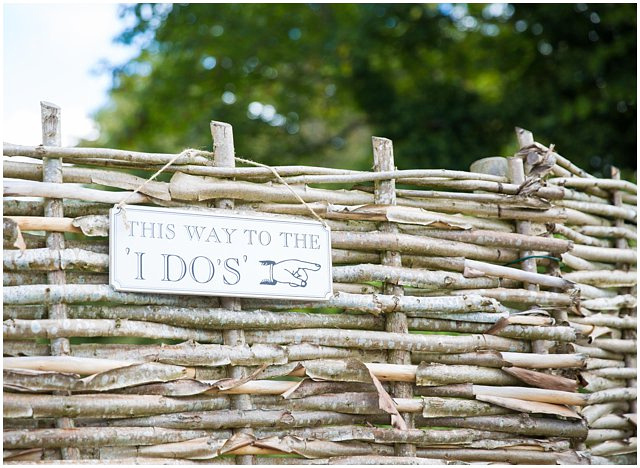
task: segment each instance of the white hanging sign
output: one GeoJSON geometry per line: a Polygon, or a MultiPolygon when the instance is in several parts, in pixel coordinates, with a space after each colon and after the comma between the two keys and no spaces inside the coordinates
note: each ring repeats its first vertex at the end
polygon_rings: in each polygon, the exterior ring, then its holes
{"type": "Polygon", "coordinates": [[[110,283],[117,291],[149,292],[154,293],[294,299],[327,300],[332,294],[330,230],[319,222],[293,219],[270,218],[257,216],[136,206],[128,205],[124,211],[116,206],[110,210],[110,283]]]}

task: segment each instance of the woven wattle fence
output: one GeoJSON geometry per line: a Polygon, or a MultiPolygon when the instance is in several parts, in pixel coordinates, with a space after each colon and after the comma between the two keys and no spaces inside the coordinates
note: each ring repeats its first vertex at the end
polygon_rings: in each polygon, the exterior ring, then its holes
{"type": "Polygon", "coordinates": [[[440,170],[395,170],[391,140],[373,138],[373,172],[301,166],[267,167],[234,167],[231,127],[212,122],[213,152],[185,150],[159,179],[140,185],[176,155],[105,149],[60,147],[59,108],[43,102],[43,147],[4,144],[4,341],[4,463],[76,463],[82,460],[101,463],[312,464],[440,464],[460,462],[543,464],[634,463],[636,455],[636,185],[620,179],[615,169],[610,179],[595,178],[518,128],[519,152],[512,157],[478,161],[471,172],[440,170]],[[115,292],[108,284],[108,209],[125,199],[126,203],[314,219],[311,209],[331,226],[334,296],[325,302],[224,298],[115,292]]]}

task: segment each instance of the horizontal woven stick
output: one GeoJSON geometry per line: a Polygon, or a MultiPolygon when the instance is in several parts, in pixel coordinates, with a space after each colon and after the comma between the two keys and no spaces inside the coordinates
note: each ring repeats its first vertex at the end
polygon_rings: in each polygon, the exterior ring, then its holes
{"type": "MultiPolygon", "coordinates": [[[[72,239],[65,239],[65,248],[77,248],[97,253],[101,253],[108,254],[109,249],[108,242],[102,238],[95,237],[91,238],[85,238],[80,240],[72,239]]],[[[40,235],[28,233],[23,233],[24,240],[28,249],[46,248],[45,235],[40,235]]],[[[6,237],[3,241],[4,248],[11,250],[16,248],[12,245],[7,244],[6,237]]]]}
{"type": "Polygon", "coordinates": [[[51,218],[39,217],[17,216],[10,217],[10,219],[17,223],[21,231],[50,231],[63,232],[82,233],[81,229],[73,225],[74,218],[51,218]]]}
{"type": "Polygon", "coordinates": [[[630,249],[621,249],[597,247],[580,245],[575,245],[571,253],[573,255],[583,259],[611,263],[624,263],[637,264],[637,251],[630,249]]]}
{"type": "Polygon", "coordinates": [[[637,186],[629,181],[609,179],[583,178],[571,178],[561,177],[559,178],[553,178],[547,179],[548,183],[561,186],[586,189],[591,188],[598,188],[608,190],[614,189],[615,190],[622,190],[633,194],[637,194],[637,186]]]}
{"type": "MultiPolygon", "coordinates": [[[[602,217],[595,215],[579,211],[572,208],[563,208],[566,217],[558,220],[568,225],[575,225],[577,226],[586,225],[607,226],[611,225],[612,221],[602,217]]],[[[551,222],[555,220],[551,220],[551,222]]]]}
{"type": "Polygon", "coordinates": [[[564,240],[551,237],[545,237],[526,235],[514,233],[506,233],[483,230],[459,231],[429,229],[423,230],[420,234],[426,236],[449,240],[465,242],[494,247],[502,247],[514,249],[539,250],[555,253],[563,253],[572,249],[574,243],[564,240]]]}
{"type": "MultiPolygon", "coordinates": [[[[555,341],[572,342],[576,340],[576,332],[572,327],[558,326],[551,327],[538,326],[508,325],[493,334],[498,336],[528,340],[543,339],[555,341]]],[[[486,333],[493,325],[479,323],[444,320],[429,318],[409,318],[408,322],[410,330],[446,331],[460,333],[486,333]]]]}
{"type": "Polygon", "coordinates": [[[612,270],[615,268],[613,265],[601,263],[597,263],[586,260],[575,256],[569,253],[561,254],[561,259],[564,264],[568,267],[575,271],[591,271],[612,270]]]}
{"type": "MultiPolygon", "coordinates": [[[[608,298],[612,298],[616,297],[616,293],[614,289],[609,288],[605,289],[604,288],[587,285],[586,284],[576,283],[573,291],[569,290],[568,293],[575,294],[582,299],[591,299],[608,298]]],[[[586,313],[589,313],[588,309],[586,313]]]]}
{"type": "Polygon", "coordinates": [[[501,355],[504,360],[515,366],[529,368],[543,369],[544,368],[565,368],[584,367],[586,357],[582,354],[549,354],[543,355],[537,354],[502,352],[501,355]]]}
{"type": "MultiPolygon", "coordinates": [[[[3,275],[3,286],[13,286],[26,285],[47,284],[47,272],[43,271],[32,271],[12,272],[4,270],[3,275]]],[[[75,271],[66,270],[66,279],[69,283],[76,284],[99,284],[104,285],[109,283],[108,274],[94,273],[86,273],[75,271]]],[[[8,318],[44,318],[44,316],[39,317],[31,316],[16,317],[5,317],[8,318]]]]}
{"type": "Polygon", "coordinates": [[[553,232],[561,235],[573,242],[580,244],[601,247],[612,247],[612,242],[608,240],[604,240],[597,238],[585,235],[562,224],[556,223],[550,223],[546,226],[553,232]]]}
{"type": "Polygon", "coordinates": [[[602,349],[619,353],[636,353],[637,349],[637,341],[629,339],[616,339],[598,338],[592,341],[592,346],[597,347],[602,349]]]}
{"type": "Polygon", "coordinates": [[[613,287],[631,287],[637,284],[637,271],[611,270],[604,274],[599,271],[576,271],[563,274],[563,277],[568,280],[576,282],[595,286],[608,288],[613,287]]]}
{"type": "Polygon", "coordinates": [[[635,223],[637,220],[637,211],[635,207],[630,205],[620,206],[615,206],[596,203],[592,203],[580,201],[568,200],[559,200],[556,204],[562,207],[571,208],[579,211],[609,218],[620,219],[630,221],[635,223]]]}
{"type": "Polygon", "coordinates": [[[624,358],[623,354],[603,349],[593,345],[580,345],[573,343],[568,344],[569,348],[575,352],[583,354],[591,358],[595,358],[611,360],[623,360],[624,358]]]}
{"type": "MultiPolygon", "coordinates": [[[[615,367],[616,368],[621,368],[625,366],[624,359],[624,355],[619,355],[619,359],[611,359],[591,358],[587,358],[585,365],[585,369],[590,370],[598,369],[615,367]]],[[[607,352],[603,350],[602,352],[607,352]]]]}
{"type": "MultiPolygon", "coordinates": [[[[21,369],[89,375],[127,367],[137,363],[151,360],[169,364],[219,366],[227,364],[238,365],[280,364],[286,361],[281,348],[263,345],[255,345],[251,348],[244,346],[214,346],[200,345],[196,347],[188,345],[186,349],[182,346],[174,346],[163,353],[156,350],[155,356],[142,355],[129,361],[64,356],[22,357],[4,357],[3,362],[5,369],[21,369]],[[193,348],[193,353],[186,353],[189,347],[193,348]]],[[[426,380],[434,378],[432,370],[437,368],[440,373],[445,368],[438,364],[405,365],[393,364],[368,363],[364,365],[371,373],[383,381],[412,382],[418,381],[418,385],[425,385],[426,380]]],[[[445,372],[440,376],[438,385],[457,383],[460,379],[475,383],[494,383],[502,385],[516,384],[520,382],[498,369],[475,366],[450,366],[451,370],[457,372],[450,375],[445,372]]],[[[318,378],[317,367],[322,365],[322,373],[338,381],[353,381],[352,369],[345,369],[341,360],[318,360],[299,363],[304,367],[290,371],[296,363],[283,372],[284,375],[303,377],[307,374],[318,378]]],[[[45,375],[25,376],[25,383],[19,385],[28,386],[29,378],[34,382],[45,379],[45,375]]],[[[194,370],[186,368],[179,378],[193,378],[195,374],[194,370]]],[[[9,380],[19,382],[19,376],[14,376],[9,380]]]]}
{"type": "Polygon", "coordinates": [[[374,295],[360,295],[344,293],[334,293],[333,297],[324,302],[279,301],[256,299],[242,300],[243,307],[249,309],[268,309],[279,310],[295,308],[304,308],[315,307],[320,308],[331,307],[349,309],[377,314],[394,311],[413,312],[454,313],[477,312],[504,312],[504,308],[498,301],[475,294],[465,294],[457,297],[447,296],[419,297],[412,296],[374,295]]]}
{"type": "Polygon", "coordinates": [[[581,439],[587,436],[587,425],[582,421],[566,421],[553,418],[532,418],[524,414],[519,414],[515,415],[485,416],[474,416],[463,418],[450,417],[444,418],[430,418],[424,422],[435,427],[450,427],[479,429],[512,433],[533,436],[560,436],[564,438],[572,438],[581,439]]]}
{"type": "Polygon", "coordinates": [[[388,333],[374,331],[315,329],[300,329],[298,330],[268,331],[249,331],[245,332],[247,342],[278,344],[298,343],[302,341],[315,344],[343,347],[360,347],[368,349],[401,349],[409,351],[417,351],[451,353],[468,352],[487,348],[503,351],[528,352],[529,343],[511,339],[484,335],[453,336],[439,335],[388,333]]]}
{"type": "MultiPolygon", "coordinates": [[[[413,179],[408,182],[412,185],[452,190],[467,191],[481,191],[514,195],[519,194],[520,188],[520,184],[511,184],[477,180],[473,181],[444,179],[434,179],[419,180],[421,179],[413,179]]],[[[537,188],[535,195],[541,198],[550,199],[562,199],[566,190],[562,187],[550,186],[537,188]]]]}
{"type": "MultiPolygon", "coordinates": [[[[498,313],[482,312],[458,313],[445,313],[419,312],[407,312],[407,317],[417,317],[438,319],[489,324],[493,325],[499,320],[503,318],[509,318],[509,323],[512,324],[542,326],[549,326],[555,323],[554,319],[547,316],[532,315],[516,314],[510,315],[511,311],[506,309],[498,313]]],[[[412,292],[419,290],[410,290],[412,292]]]]}
{"type": "Polygon", "coordinates": [[[378,281],[414,287],[438,289],[463,289],[496,287],[501,285],[497,279],[489,278],[482,278],[466,279],[463,274],[443,271],[418,270],[409,268],[367,264],[333,267],[333,280],[346,283],[355,282],[367,282],[378,281]]]}
{"type": "Polygon", "coordinates": [[[417,367],[415,380],[417,386],[437,386],[462,383],[482,384],[487,385],[518,385],[520,380],[507,374],[500,369],[465,365],[455,365],[432,363],[422,363],[417,367]]]}
{"type": "Polygon", "coordinates": [[[128,204],[150,203],[150,198],[139,193],[125,191],[119,192],[111,192],[93,189],[77,186],[43,182],[27,181],[4,181],[3,196],[32,196],[61,199],[71,199],[104,203],[113,204],[119,203],[126,199],[128,204]]]}
{"type": "MultiPolygon", "coordinates": [[[[575,190],[567,188],[564,188],[564,195],[563,200],[570,200],[587,202],[592,203],[598,203],[608,205],[611,203],[611,197],[608,191],[588,189],[588,191],[575,190]]],[[[637,204],[637,196],[626,192],[621,192],[623,202],[632,205],[637,204]]]]}
{"type": "Polygon", "coordinates": [[[591,374],[596,376],[601,377],[608,379],[624,379],[628,380],[637,378],[637,369],[629,367],[616,367],[612,368],[602,368],[590,371],[591,374]]]}
{"type": "MultiPolygon", "coordinates": [[[[7,431],[3,432],[3,443],[6,448],[28,448],[32,447],[45,448],[76,447],[127,446],[160,444],[164,443],[184,441],[201,437],[212,436],[211,431],[201,430],[181,430],[161,428],[129,427],[112,428],[104,427],[85,427],[81,430],[73,429],[43,429],[7,431]]],[[[231,436],[230,431],[217,431],[214,437],[227,438],[231,436]]]]}
{"type": "Polygon", "coordinates": [[[114,336],[123,337],[141,337],[159,339],[194,340],[199,342],[216,343],[222,343],[222,333],[214,331],[207,331],[190,328],[171,326],[163,324],[126,320],[64,319],[66,320],[10,320],[3,323],[3,338],[8,339],[78,337],[114,336]]]}
{"type": "MultiPolygon", "coordinates": [[[[590,449],[590,453],[595,456],[603,456],[610,457],[614,455],[629,454],[636,454],[638,445],[637,442],[637,437],[632,437],[628,440],[622,441],[608,441],[592,447],[590,449]]],[[[634,458],[630,461],[631,464],[635,463],[634,458]]],[[[623,461],[624,464],[628,463],[627,461],[623,461]]]]}
{"type": "Polygon", "coordinates": [[[282,437],[275,436],[255,442],[251,439],[247,440],[248,445],[241,443],[237,449],[235,444],[225,447],[226,439],[219,440],[212,438],[206,438],[194,439],[190,441],[132,448],[136,454],[147,456],[189,458],[209,461],[216,458],[222,453],[226,455],[274,455],[297,454],[307,458],[317,458],[325,456],[378,455],[393,455],[393,446],[369,442],[352,441],[344,442],[334,442],[317,439],[303,439],[286,436],[282,437]]]}
{"type": "Polygon", "coordinates": [[[332,247],[337,248],[359,250],[393,250],[409,254],[425,254],[439,256],[462,256],[473,259],[489,261],[505,262],[517,259],[516,253],[512,250],[487,247],[460,242],[412,236],[405,234],[396,234],[376,232],[372,233],[364,233],[340,231],[334,231],[331,236],[332,247]]]}
{"type": "Polygon", "coordinates": [[[311,427],[326,425],[366,424],[368,418],[376,422],[389,424],[389,417],[384,415],[377,416],[348,414],[329,411],[297,411],[255,409],[253,410],[220,410],[213,412],[197,412],[164,414],[151,416],[121,419],[93,420],[77,420],[78,425],[90,425],[120,427],[157,427],[177,429],[216,429],[248,427],[259,428],[263,427],[284,428],[311,427]]]}
{"type": "MultiPolygon", "coordinates": [[[[93,159],[107,159],[131,162],[142,165],[153,164],[165,164],[174,159],[176,154],[151,153],[147,153],[132,151],[111,149],[95,148],[68,148],[48,146],[24,146],[7,143],[3,143],[3,151],[5,156],[24,156],[38,159],[47,158],[63,158],[69,160],[76,158],[93,159]]],[[[202,156],[206,153],[194,150],[184,152],[173,164],[187,164],[212,165],[212,158],[202,156]]]]}
{"type": "Polygon", "coordinates": [[[477,440],[490,439],[499,439],[505,437],[502,433],[470,429],[457,429],[446,431],[426,431],[418,429],[399,430],[390,428],[383,428],[349,425],[289,429],[289,433],[280,429],[259,429],[254,432],[256,439],[255,446],[262,447],[268,447],[275,443],[271,448],[275,449],[282,444],[283,452],[290,452],[287,448],[287,438],[292,437],[302,442],[311,444],[315,441],[339,442],[346,441],[363,441],[380,443],[413,443],[426,446],[432,445],[447,444],[459,445],[471,443],[477,440]]]}
{"type": "Polygon", "coordinates": [[[480,276],[487,276],[510,279],[543,286],[565,290],[573,288],[575,284],[570,281],[560,278],[542,274],[530,272],[513,268],[467,259],[465,262],[465,269],[464,276],[473,278],[480,276]]]}
{"type": "MultiPolygon", "coordinates": [[[[473,193],[444,191],[418,190],[396,189],[397,196],[403,198],[412,198],[436,200],[440,200],[444,202],[448,200],[461,200],[474,201],[484,203],[493,203],[506,206],[525,208],[533,208],[540,209],[549,207],[550,203],[543,198],[522,196],[518,195],[511,195],[488,193],[473,193]]],[[[361,190],[368,191],[372,190],[372,187],[358,186],[357,188],[361,190]]]]}
{"type": "Polygon", "coordinates": [[[377,294],[382,292],[382,287],[359,283],[333,283],[333,291],[336,292],[354,294],[377,294]]]}
{"type": "Polygon", "coordinates": [[[613,227],[591,226],[584,226],[576,227],[576,230],[581,233],[587,235],[599,237],[616,238],[625,238],[633,240],[637,240],[637,233],[634,227],[628,225],[624,227],[613,227]]]}
{"type": "Polygon", "coordinates": [[[614,414],[610,414],[601,417],[592,423],[590,424],[590,428],[597,429],[631,429],[636,426],[630,421],[628,417],[614,414]]]}
{"type": "Polygon", "coordinates": [[[589,310],[617,310],[621,308],[631,308],[636,307],[637,301],[636,296],[629,294],[621,295],[613,297],[609,297],[585,300],[582,305],[589,310]]]}
{"type": "Polygon", "coordinates": [[[529,401],[537,401],[549,403],[574,405],[578,406],[582,406],[586,404],[588,400],[588,396],[583,394],[554,390],[536,388],[514,387],[484,386],[486,385],[473,385],[473,395],[482,395],[521,399],[529,401]]]}
{"type": "MultiPolygon", "coordinates": [[[[358,415],[326,411],[268,410],[263,409],[246,411],[230,410],[219,410],[215,412],[181,413],[143,417],[100,421],[92,420],[77,420],[78,425],[120,426],[124,427],[131,426],[142,427],[153,426],[178,429],[209,429],[236,428],[245,426],[271,428],[302,428],[326,425],[375,423],[380,424],[389,424],[389,417],[385,415],[358,415]]],[[[431,414],[444,416],[453,415],[466,416],[474,415],[507,414],[509,410],[488,404],[471,400],[464,400],[449,398],[422,398],[423,411],[431,414]]]]}
{"type": "Polygon", "coordinates": [[[69,307],[68,314],[70,318],[97,319],[123,319],[162,323],[173,325],[206,329],[265,328],[270,329],[315,328],[370,329],[379,330],[383,329],[383,319],[368,315],[340,314],[325,314],[294,312],[274,312],[263,310],[248,310],[236,311],[214,308],[186,308],[167,306],[113,306],[81,305],[69,307]]]}
{"type": "Polygon", "coordinates": [[[5,418],[45,418],[52,417],[117,418],[192,411],[212,411],[229,408],[229,400],[227,396],[210,395],[176,398],[151,395],[128,395],[100,394],[99,399],[93,394],[68,396],[16,394],[5,392],[3,396],[3,414],[5,418]]]}
{"type": "MultiPolygon", "coordinates": [[[[146,182],[147,177],[139,177],[129,173],[69,166],[62,166],[62,179],[66,183],[94,184],[130,190],[139,189],[140,193],[166,200],[170,200],[167,183],[154,181],[146,182]]],[[[7,161],[4,167],[5,171],[3,176],[8,177],[39,181],[42,181],[42,166],[39,164],[35,164],[7,161]]]]}
{"type": "MultiPolygon", "coordinates": [[[[247,385],[233,390],[239,393],[250,393],[254,395],[252,399],[255,405],[261,408],[268,409],[306,411],[332,411],[357,415],[368,415],[374,423],[380,415],[389,416],[379,408],[377,392],[354,392],[342,391],[338,393],[332,393],[304,396],[285,400],[280,396],[275,391],[284,386],[284,382],[277,382],[263,381],[255,381],[247,385]]],[[[408,413],[422,413],[425,409],[425,404],[423,400],[412,398],[393,398],[394,404],[399,412],[408,413]]]]}
{"type": "MultiPolygon", "coordinates": [[[[265,185],[249,182],[197,177],[182,173],[175,173],[170,182],[170,191],[173,199],[189,201],[201,201],[220,198],[230,198],[242,200],[293,203],[299,203],[298,199],[286,186],[265,185]]],[[[314,189],[306,187],[293,186],[292,189],[306,202],[323,202],[343,204],[366,204],[374,202],[373,195],[364,192],[340,190],[336,191],[321,189],[314,189]]]]}
{"type": "MultiPolygon", "coordinates": [[[[527,353],[495,352],[481,352],[443,354],[418,352],[412,354],[412,363],[419,364],[423,361],[450,364],[476,365],[486,367],[502,367],[509,363],[516,366],[535,369],[558,368],[579,368],[585,366],[585,357],[581,354],[553,354],[539,355],[527,353]]],[[[98,358],[105,362],[111,359],[121,360],[130,364],[136,362],[155,361],[163,353],[171,358],[173,346],[163,345],[148,345],[82,344],[71,346],[71,356],[89,358],[98,358]]],[[[365,362],[375,362],[385,358],[381,351],[330,347],[302,343],[284,347],[291,361],[315,359],[339,359],[352,357],[365,362]]],[[[48,352],[48,345],[39,345],[33,342],[4,340],[4,353],[8,356],[46,356],[48,352]]],[[[244,353],[234,351],[227,355],[235,362],[242,362],[244,353]]],[[[200,345],[205,353],[208,348],[220,348],[220,345],[200,345]]],[[[602,367],[610,366],[612,362],[619,362],[620,367],[624,366],[623,361],[606,361],[602,367]]],[[[82,372],[92,373],[93,366],[82,372]]],[[[183,345],[172,345],[177,348],[183,345]]],[[[75,367],[77,373],[80,368],[75,367]]],[[[67,369],[73,371],[74,367],[67,369]]],[[[197,359],[198,353],[193,358],[197,359]]]]}
{"type": "MultiPolygon", "coordinates": [[[[354,358],[364,362],[377,362],[384,361],[385,351],[381,350],[367,350],[348,348],[341,348],[301,343],[280,347],[261,345],[257,345],[251,348],[232,348],[228,353],[219,345],[198,345],[196,350],[186,351],[192,353],[195,360],[200,356],[204,359],[208,359],[207,364],[211,365],[214,358],[228,357],[230,363],[249,363],[254,357],[257,348],[262,348],[264,352],[274,348],[283,348],[291,361],[300,361],[314,359],[337,359],[354,358]],[[198,347],[202,347],[202,352],[197,351],[198,347]]],[[[154,361],[161,355],[179,357],[179,353],[172,350],[183,347],[188,348],[186,343],[175,345],[138,345],[116,344],[88,344],[71,345],[71,356],[77,357],[122,360],[132,363],[154,361]]],[[[3,352],[9,356],[48,356],[48,345],[41,345],[31,341],[19,341],[5,340],[3,352]]]]}
{"type": "Polygon", "coordinates": [[[347,264],[370,263],[380,263],[380,253],[358,251],[332,248],[332,265],[347,264]]]}
{"type": "Polygon", "coordinates": [[[200,307],[207,306],[218,307],[218,298],[149,294],[116,292],[108,285],[26,285],[3,288],[3,294],[4,304],[10,305],[15,304],[40,304],[49,302],[81,303],[88,302],[110,302],[118,304],[159,305],[169,305],[185,307],[200,307]]]}
{"type": "MultiPolygon", "coordinates": [[[[186,164],[184,165],[173,165],[163,170],[169,173],[178,172],[199,176],[207,176],[259,182],[278,181],[271,168],[277,170],[280,176],[313,175],[344,175],[361,173],[364,171],[313,166],[298,166],[294,165],[265,167],[254,166],[246,167],[221,167],[186,164]]],[[[73,158],[73,162],[79,165],[98,166],[104,168],[112,168],[129,170],[134,169],[154,172],[165,167],[161,163],[141,166],[139,164],[107,159],[101,160],[94,160],[82,158],[73,158]]]]}
{"type": "MultiPolygon", "coordinates": [[[[174,172],[178,171],[194,175],[240,179],[245,180],[259,180],[264,181],[277,180],[269,167],[227,167],[199,166],[191,164],[181,164],[179,159],[174,165],[167,167],[165,172],[174,172]]],[[[291,166],[273,166],[282,177],[291,177],[301,175],[329,176],[336,175],[346,175],[359,176],[376,173],[326,167],[290,165],[291,166]]],[[[30,163],[8,160],[4,164],[4,177],[19,178],[33,180],[42,180],[40,163],[30,163]]],[[[163,167],[163,163],[145,165],[144,169],[140,168],[138,163],[130,164],[123,160],[117,160],[112,158],[91,160],[87,157],[74,156],[66,159],[80,164],[97,165],[104,167],[123,168],[135,168],[139,170],[147,170],[149,175],[163,167]]],[[[63,173],[65,182],[84,182],[89,175],[97,173],[92,171],[105,172],[100,169],[92,169],[80,167],[72,167],[64,166],[63,173]],[[71,178],[84,178],[76,181],[71,178]]],[[[172,158],[176,155],[166,155],[172,158]]],[[[79,150],[83,148],[73,148],[79,150]]]]}
{"type": "Polygon", "coordinates": [[[629,409],[629,405],[627,401],[621,400],[592,404],[581,409],[581,413],[585,421],[590,425],[595,421],[606,415],[618,412],[619,413],[623,413],[629,409]]]}
{"type": "Polygon", "coordinates": [[[482,203],[464,200],[448,200],[444,204],[442,200],[420,199],[398,199],[398,204],[440,212],[455,214],[459,214],[471,215],[484,218],[495,218],[509,220],[517,220],[530,219],[539,222],[550,222],[554,220],[566,221],[574,223],[587,224],[592,224],[585,222],[579,222],[583,217],[573,218],[569,216],[569,211],[560,207],[554,207],[541,210],[521,209],[507,206],[507,207],[498,206],[494,203],[482,203]]]}
{"type": "Polygon", "coordinates": [[[625,329],[637,329],[637,316],[628,316],[620,317],[603,314],[598,314],[585,317],[571,317],[572,322],[591,325],[625,329]]]}
{"type": "MultiPolygon", "coordinates": [[[[409,268],[422,268],[436,270],[442,270],[463,272],[464,268],[464,257],[454,257],[422,256],[402,255],[402,265],[409,268]]],[[[358,263],[373,263],[364,261],[358,263]]]]}
{"type": "MultiPolygon", "coordinates": [[[[41,200],[4,199],[3,204],[4,216],[44,216],[44,202],[41,200]]],[[[90,215],[102,215],[107,214],[112,205],[99,203],[92,203],[75,200],[63,200],[63,212],[69,217],[74,217],[90,215]]]]}
{"type": "Polygon", "coordinates": [[[450,460],[455,460],[473,462],[495,462],[501,464],[523,464],[546,465],[555,465],[559,463],[565,463],[570,465],[589,464],[589,456],[574,451],[554,452],[545,452],[530,450],[506,449],[493,449],[489,450],[462,448],[422,448],[417,450],[417,455],[421,457],[450,460]]]}
{"type": "Polygon", "coordinates": [[[410,443],[422,446],[428,446],[445,444],[458,445],[464,445],[481,440],[498,440],[506,437],[503,433],[496,431],[489,431],[473,429],[456,429],[439,431],[416,429],[399,430],[394,428],[369,427],[365,426],[346,425],[344,426],[333,426],[302,428],[292,429],[288,434],[282,430],[264,429],[257,431],[256,436],[261,438],[265,437],[281,437],[289,435],[306,440],[316,439],[333,441],[350,440],[375,441],[377,443],[410,443]]]}
{"type": "MultiPolygon", "coordinates": [[[[506,232],[511,232],[513,228],[510,223],[502,220],[442,213],[438,210],[434,211],[424,209],[419,206],[398,206],[406,203],[416,205],[415,201],[398,199],[398,205],[373,205],[369,204],[362,206],[350,204],[333,204],[325,202],[307,203],[310,207],[324,218],[338,220],[381,221],[397,222],[401,225],[410,225],[427,226],[451,229],[469,229],[473,228],[506,232]]],[[[277,213],[291,215],[309,216],[309,209],[299,203],[292,204],[278,203],[257,203],[245,208],[262,213],[277,213]]]]}
{"type": "Polygon", "coordinates": [[[439,169],[415,169],[411,170],[406,170],[384,171],[368,173],[362,173],[343,175],[303,175],[284,178],[284,181],[290,184],[331,183],[354,183],[383,180],[398,179],[431,178],[446,178],[460,180],[481,180],[499,182],[508,182],[507,178],[500,176],[470,172],[439,169]]]}
{"type": "MultiPolygon", "coordinates": [[[[88,375],[102,372],[144,362],[156,362],[187,366],[257,365],[266,364],[285,364],[287,360],[287,350],[279,346],[257,344],[253,346],[241,345],[236,346],[199,344],[190,342],[186,342],[178,345],[142,345],[136,354],[136,347],[129,345],[128,352],[119,352],[115,350],[108,350],[114,359],[109,359],[101,355],[97,357],[81,356],[4,357],[3,361],[5,368],[28,369],[61,372],[69,372],[88,375]]],[[[89,345],[88,349],[100,348],[89,345]]],[[[118,348],[112,344],[112,348],[118,348]]]]}
{"type": "Polygon", "coordinates": [[[620,359],[606,359],[592,358],[588,358],[585,364],[585,370],[605,369],[614,367],[617,368],[621,368],[625,366],[624,359],[623,355],[620,355],[620,359]]]}
{"type": "Polygon", "coordinates": [[[488,351],[480,351],[472,353],[445,354],[416,352],[412,353],[412,362],[416,363],[425,362],[429,362],[453,365],[474,365],[478,366],[500,368],[510,364],[520,367],[536,369],[565,368],[580,368],[584,366],[584,356],[573,354],[549,354],[543,355],[528,353],[516,353],[488,351]]]}
{"type": "Polygon", "coordinates": [[[29,249],[24,251],[15,251],[7,250],[3,252],[3,264],[5,270],[16,270],[23,269],[48,271],[55,270],[78,270],[98,272],[107,272],[109,259],[108,254],[102,254],[76,249],[66,249],[53,251],[49,249],[29,249]]]}
{"type": "Polygon", "coordinates": [[[547,306],[570,306],[575,302],[569,294],[542,291],[538,292],[521,289],[515,289],[495,288],[493,289],[453,290],[451,294],[456,296],[460,295],[475,294],[493,298],[502,302],[514,303],[530,305],[547,306]]]}

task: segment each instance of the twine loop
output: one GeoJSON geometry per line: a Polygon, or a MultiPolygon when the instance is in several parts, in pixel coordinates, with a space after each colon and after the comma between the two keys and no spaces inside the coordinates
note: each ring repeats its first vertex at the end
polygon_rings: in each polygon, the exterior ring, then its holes
{"type": "MultiPolygon", "coordinates": [[[[177,154],[161,168],[141,184],[125,198],[115,205],[115,209],[122,211],[122,218],[126,228],[128,228],[129,224],[126,217],[126,210],[125,206],[130,199],[144,188],[147,184],[155,179],[162,173],[179,159],[184,156],[185,157],[201,156],[207,158],[212,158],[214,153],[206,151],[190,148],[188,148],[177,154]]],[[[319,216],[313,208],[307,203],[301,197],[280,175],[274,167],[247,159],[238,157],[233,157],[237,161],[246,164],[269,169],[274,175],[278,181],[284,185],[305,208],[326,228],[329,229],[329,227],[325,220],[319,216]]]]}

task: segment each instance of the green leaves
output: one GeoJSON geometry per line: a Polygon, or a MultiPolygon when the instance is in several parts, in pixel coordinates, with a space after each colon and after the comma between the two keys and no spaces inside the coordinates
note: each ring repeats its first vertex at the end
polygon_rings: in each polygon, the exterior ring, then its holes
{"type": "Polygon", "coordinates": [[[125,17],[136,19],[118,40],[145,44],[139,57],[115,70],[110,104],[96,115],[102,131],[98,144],[150,151],[174,152],[186,147],[210,148],[209,120],[225,120],[235,127],[237,154],[271,164],[312,164],[365,169],[371,165],[370,135],[375,134],[393,139],[398,168],[441,167],[466,170],[473,160],[490,155],[507,155],[515,151],[514,125],[531,128],[539,141],[555,144],[559,152],[598,175],[609,164],[635,169],[636,114],[635,69],[636,42],[635,5],[604,5],[352,4],[267,5],[261,4],[139,4],[123,9],[125,17]]]}

